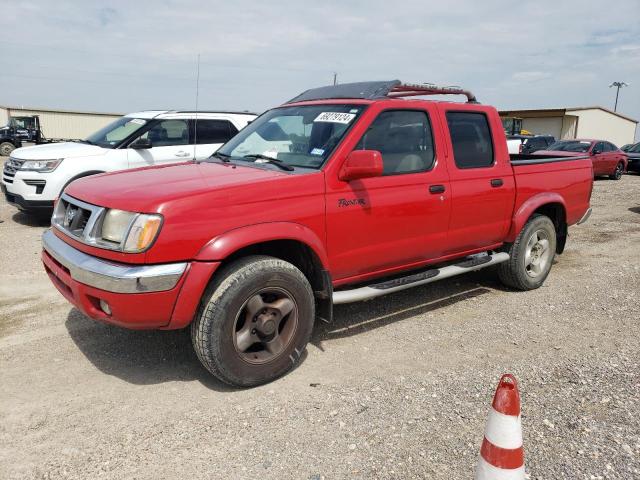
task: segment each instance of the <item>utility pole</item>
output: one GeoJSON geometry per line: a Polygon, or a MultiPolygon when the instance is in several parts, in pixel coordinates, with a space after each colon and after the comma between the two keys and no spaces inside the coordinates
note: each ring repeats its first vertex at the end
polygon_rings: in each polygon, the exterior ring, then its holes
{"type": "Polygon", "coordinates": [[[618,111],[617,110],[617,107],[618,99],[620,88],[624,87],[629,85],[624,82],[620,81],[616,81],[609,85],[609,88],[613,87],[617,87],[616,93],[616,97],[614,107],[614,112],[618,111]]]}
{"type": "Polygon", "coordinates": [[[333,77],[333,85],[335,86],[337,83],[337,72],[334,72],[333,77]]]}

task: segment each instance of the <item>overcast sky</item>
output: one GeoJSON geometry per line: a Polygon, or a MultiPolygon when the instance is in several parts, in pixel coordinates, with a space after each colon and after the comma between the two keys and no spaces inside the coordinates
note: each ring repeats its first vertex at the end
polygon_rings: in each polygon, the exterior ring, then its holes
{"type": "Polygon", "coordinates": [[[204,109],[234,109],[260,111],[283,102],[308,88],[331,83],[336,71],[339,82],[397,79],[409,82],[429,82],[461,85],[472,90],[481,101],[503,109],[600,105],[613,109],[615,89],[607,87],[613,81],[625,81],[632,86],[621,90],[618,111],[640,120],[640,0],[578,1],[411,1],[230,1],[164,0],[111,1],[65,0],[14,1],[0,0],[2,11],[0,18],[0,104],[118,112],[155,108],[191,108],[195,107],[196,59],[201,54],[199,106],[204,109]]]}

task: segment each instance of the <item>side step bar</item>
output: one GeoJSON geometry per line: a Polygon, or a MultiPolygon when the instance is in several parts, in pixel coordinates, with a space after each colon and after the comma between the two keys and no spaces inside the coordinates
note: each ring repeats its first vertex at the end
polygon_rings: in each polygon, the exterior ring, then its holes
{"type": "Polygon", "coordinates": [[[501,252],[492,254],[468,257],[459,263],[402,277],[349,290],[333,291],[333,304],[342,304],[366,300],[425,284],[466,273],[474,271],[509,260],[509,254],[504,252],[501,252]]]}

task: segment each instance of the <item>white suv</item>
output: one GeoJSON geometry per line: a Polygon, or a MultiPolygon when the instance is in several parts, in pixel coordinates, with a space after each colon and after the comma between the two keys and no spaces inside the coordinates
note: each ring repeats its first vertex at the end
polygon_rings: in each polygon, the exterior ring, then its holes
{"type": "Polygon", "coordinates": [[[153,111],[144,111],[124,116],[83,140],[26,147],[14,150],[4,166],[2,181],[2,189],[9,203],[24,211],[50,213],[54,201],[69,183],[79,178],[94,174],[126,169],[207,158],[257,116],[247,113],[219,112],[153,111]]]}

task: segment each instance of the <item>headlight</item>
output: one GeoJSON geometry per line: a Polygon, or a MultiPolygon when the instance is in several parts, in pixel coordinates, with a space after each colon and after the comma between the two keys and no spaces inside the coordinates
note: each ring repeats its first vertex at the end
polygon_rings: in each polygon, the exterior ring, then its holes
{"type": "Polygon", "coordinates": [[[41,172],[45,173],[54,171],[57,167],[63,160],[61,157],[60,159],[50,160],[27,160],[21,165],[20,170],[25,170],[41,172]]]}
{"type": "Polygon", "coordinates": [[[146,250],[154,241],[160,229],[162,218],[158,215],[146,215],[141,214],[135,219],[124,244],[123,250],[127,252],[140,252],[146,250]]]}
{"type": "Polygon", "coordinates": [[[126,252],[133,253],[141,252],[147,249],[154,241],[160,229],[162,219],[161,215],[141,214],[114,209],[109,209],[106,214],[102,226],[101,239],[107,241],[116,243],[120,245],[122,250],[126,252]]]}

